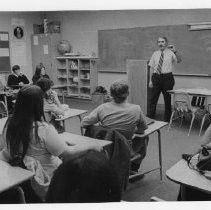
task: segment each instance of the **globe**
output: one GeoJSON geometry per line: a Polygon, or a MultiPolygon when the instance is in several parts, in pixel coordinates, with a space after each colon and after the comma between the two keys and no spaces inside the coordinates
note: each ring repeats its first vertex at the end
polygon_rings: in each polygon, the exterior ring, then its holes
{"type": "Polygon", "coordinates": [[[71,51],[71,46],[69,42],[70,41],[64,40],[63,40],[59,42],[57,46],[57,49],[60,54],[63,55],[66,53],[70,53],[71,51]]]}

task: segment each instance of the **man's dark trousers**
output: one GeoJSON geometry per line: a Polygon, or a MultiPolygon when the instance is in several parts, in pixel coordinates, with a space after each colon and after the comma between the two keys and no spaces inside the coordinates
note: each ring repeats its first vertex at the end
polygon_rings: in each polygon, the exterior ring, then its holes
{"type": "Polygon", "coordinates": [[[152,92],[149,102],[148,112],[147,116],[151,118],[154,118],[155,116],[156,108],[159,97],[161,92],[162,92],[164,98],[165,106],[165,110],[164,121],[169,122],[171,115],[171,95],[166,91],[171,90],[172,90],[175,83],[174,78],[172,73],[168,73],[164,74],[153,73],[152,77],[152,81],[153,87],[151,92],[152,92]]]}

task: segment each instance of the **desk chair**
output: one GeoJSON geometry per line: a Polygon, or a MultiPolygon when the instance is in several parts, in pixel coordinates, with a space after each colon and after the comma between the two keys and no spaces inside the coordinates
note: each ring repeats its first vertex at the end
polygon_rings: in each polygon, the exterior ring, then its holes
{"type": "Polygon", "coordinates": [[[211,96],[210,96],[206,98],[205,108],[207,112],[205,113],[202,119],[201,125],[200,128],[199,137],[201,134],[202,130],[205,120],[207,116],[211,116],[211,96]]]}
{"type": "Polygon", "coordinates": [[[8,110],[4,102],[2,101],[0,101],[0,117],[3,118],[4,117],[8,117],[8,110]]]}
{"type": "Polygon", "coordinates": [[[9,189],[1,193],[0,194],[0,204],[22,204],[26,203],[23,189],[19,186],[16,186],[16,187],[9,189]]]}
{"type": "Polygon", "coordinates": [[[194,120],[196,116],[197,111],[201,110],[200,109],[199,107],[192,106],[191,103],[189,95],[186,93],[174,93],[173,98],[173,105],[174,109],[171,116],[168,129],[168,132],[170,128],[173,120],[174,115],[177,113],[179,116],[176,118],[174,119],[181,118],[180,126],[182,125],[183,119],[185,114],[189,114],[189,112],[192,116],[190,125],[188,133],[188,137],[189,136],[191,131],[194,120]]]}
{"type": "Polygon", "coordinates": [[[58,132],[59,133],[63,133],[65,130],[64,126],[61,125],[61,122],[59,122],[55,120],[56,118],[56,116],[49,111],[44,111],[44,114],[46,122],[52,124],[58,132]]]}
{"type": "Polygon", "coordinates": [[[191,105],[194,106],[199,107],[203,109],[204,107],[205,97],[199,96],[193,96],[191,101],[191,105]]]}

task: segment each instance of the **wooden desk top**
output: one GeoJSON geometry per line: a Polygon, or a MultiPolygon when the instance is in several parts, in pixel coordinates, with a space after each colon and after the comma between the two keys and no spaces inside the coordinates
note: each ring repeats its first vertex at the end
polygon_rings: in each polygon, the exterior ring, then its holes
{"type": "Polygon", "coordinates": [[[60,117],[61,118],[54,119],[57,121],[63,121],[69,118],[81,115],[88,112],[86,111],[88,110],[73,109],[72,108],[70,109],[66,111],[65,110],[65,115],[60,117]]]}
{"type": "Polygon", "coordinates": [[[147,136],[164,127],[169,124],[167,122],[159,121],[155,121],[151,124],[147,126],[149,127],[145,130],[144,134],[134,134],[133,138],[136,137],[140,137],[142,138],[147,136]]]}
{"type": "Polygon", "coordinates": [[[211,90],[209,89],[197,88],[189,89],[181,88],[183,89],[178,89],[167,91],[172,94],[175,93],[186,93],[190,95],[205,96],[211,96],[211,90]]]}
{"type": "Polygon", "coordinates": [[[96,139],[88,137],[75,134],[66,132],[59,134],[60,136],[63,140],[71,145],[77,145],[75,144],[83,146],[87,144],[91,144],[96,145],[96,144],[101,146],[104,147],[112,144],[112,142],[111,141],[103,140],[96,139]]]}
{"type": "Polygon", "coordinates": [[[189,168],[186,161],[182,159],[166,171],[166,176],[172,181],[178,184],[186,185],[200,190],[209,193],[211,193],[211,180],[210,180],[206,178],[198,172],[189,168]]]}
{"type": "Polygon", "coordinates": [[[51,87],[53,88],[51,89],[62,89],[68,87],[65,85],[55,85],[51,87]]]}
{"type": "Polygon", "coordinates": [[[10,166],[7,162],[0,160],[0,193],[21,183],[29,179],[35,175],[30,171],[23,169],[19,167],[14,167],[10,166]]]}
{"type": "Polygon", "coordinates": [[[12,90],[0,91],[0,95],[4,95],[9,96],[10,95],[17,94],[19,91],[19,89],[16,89],[12,90]]]}

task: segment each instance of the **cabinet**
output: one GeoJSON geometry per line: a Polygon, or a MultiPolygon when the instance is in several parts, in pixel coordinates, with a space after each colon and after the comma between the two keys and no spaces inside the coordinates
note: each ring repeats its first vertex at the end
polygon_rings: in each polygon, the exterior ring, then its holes
{"type": "Polygon", "coordinates": [[[83,56],[69,56],[63,57],[56,57],[57,75],[57,80],[56,84],[59,85],[64,86],[65,90],[66,96],[79,98],[84,99],[91,99],[91,95],[94,91],[97,85],[97,59],[93,57],[83,56]]]}
{"type": "Polygon", "coordinates": [[[53,33],[51,34],[40,34],[32,35],[31,39],[32,57],[32,62],[33,74],[34,74],[36,66],[37,65],[41,62],[42,62],[46,69],[46,73],[49,75],[50,79],[54,81],[55,85],[57,81],[56,72],[56,70],[55,57],[58,56],[57,45],[61,39],[61,35],[58,33],[53,33]]]}

